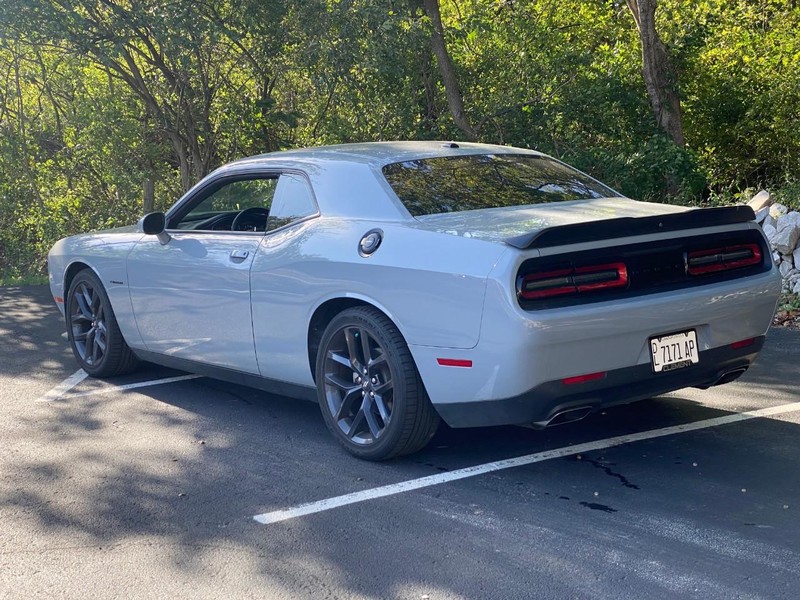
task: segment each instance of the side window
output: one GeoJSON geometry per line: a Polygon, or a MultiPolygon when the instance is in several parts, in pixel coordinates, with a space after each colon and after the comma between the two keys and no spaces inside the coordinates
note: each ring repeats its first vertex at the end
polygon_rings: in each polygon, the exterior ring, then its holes
{"type": "Polygon", "coordinates": [[[172,228],[191,230],[229,231],[265,231],[269,212],[277,189],[278,178],[268,178],[246,179],[230,181],[215,189],[176,222],[172,224],[172,228]]]}
{"type": "Polygon", "coordinates": [[[274,202],[268,219],[267,230],[271,231],[303,218],[317,213],[317,207],[307,181],[304,177],[294,174],[282,174],[279,180],[274,202]]]}

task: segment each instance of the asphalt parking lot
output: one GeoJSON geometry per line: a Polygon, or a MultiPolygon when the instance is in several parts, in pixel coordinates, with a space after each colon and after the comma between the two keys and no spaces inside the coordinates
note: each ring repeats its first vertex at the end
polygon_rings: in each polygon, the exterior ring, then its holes
{"type": "Polygon", "coordinates": [[[513,427],[466,430],[441,429],[428,448],[419,454],[377,465],[349,457],[327,432],[316,405],[151,366],[113,382],[80,378],[62,335],[62,322],[45,287],[0,288],[0,598],[430,598],[798,598],[800,586],[800,331],[773,330],[756,365],[738,382],[706,391],[690,389],[594,415],[583,422],[542,431],[513,427]]]}

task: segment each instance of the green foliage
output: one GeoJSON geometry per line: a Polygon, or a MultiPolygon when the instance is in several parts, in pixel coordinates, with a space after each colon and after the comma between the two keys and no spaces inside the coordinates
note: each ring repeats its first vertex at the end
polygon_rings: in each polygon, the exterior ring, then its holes
{"type": "Polygon", "coordinates": [[[789,210],[800,211],[800,180],[794,180],[796,181],[787,182],[779,187],[770,189],[771,196],[774,202],[780,203],[786,206],[789,210]]]}
{"type": "MultiPolygon", "coordinates": [[[[203,174],[234,158],[296,146],[387,139],[462,139],[452,118],[430,42],[432,30],[421,0],[224,0],[207,4],[186,0],[3,0],[0,4],[0,250],[0,273],[4,279],[44,271],[46,251],[57,238],[78,232],[132,223],[141,215],[143,182],[155,182],[156,208],[166,208],[203,174]]],[[[687,148],[678,148],[657,128],[643,84],[638,35],[626,3],[601,0],[440,1],[446,39],[469,120],[481,141],[537,148],[575,165],[627,195],[646,200],[708,204],[743,201],[761,186],[794,209],[800,202],[800,5],[779,0],[660,0],[656,23],[677,71],[687,148]]]]}
{"type": "Polygon", "coordinates": [[[13,276],[7,276],[0,274],[0,287],[11,287],[33,285],[42,285],[47,283],[48,279],[45,275],[29,275],[17,277],[13,276]]]}

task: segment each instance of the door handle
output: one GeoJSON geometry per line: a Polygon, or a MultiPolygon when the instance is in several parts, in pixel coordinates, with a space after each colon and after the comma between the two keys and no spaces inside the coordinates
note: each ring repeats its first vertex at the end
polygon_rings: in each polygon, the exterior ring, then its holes
{"type": "Polygon", "coordinates": [[[246,259],[249,255],[249,251],[245,250],[233,250],[230,254],[230,258],[234,260],[242,260],[246,259]]]}

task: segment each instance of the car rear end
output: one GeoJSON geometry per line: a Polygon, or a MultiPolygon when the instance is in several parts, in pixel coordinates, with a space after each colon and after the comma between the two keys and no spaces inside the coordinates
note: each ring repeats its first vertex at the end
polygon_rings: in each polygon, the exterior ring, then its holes
{"type": "MultiPolygon", "coordinates": [[[[411,345],[411,350],[433,404],[451,427],[533,423],[541,426],[578,419],[601,407],[641,399],[689,386],[706,387],[731,381],[742,374],[755,359],[770,325],[780,291],[780,277],[772,261],[769,246],[749,207],[697,209],[633,201],[553,158],[521,149],[473,146],[439,149],[440,155],[393,162],[382,167],[383,176],[421,229],[503,244],[506,250],[488,275],[478,343],[472,349],[411,345]]],[[[441,326],[464,327],[453,319],[441,326]]]]}
{"type": "Polygon", "coordinates": [[[638,400],[689,386],[704,387],[730,382],[746,371],[763,345],[779,295],[780,279],[761,230],[743,214],[696,212],[642,219],[626,219],[607,230],[607,222],[592,223],[532,240],[511,240],[531,247],[510,247],[490,275],[478,346],[457,356],[470,366],[450,369],[452,376],[424,378],[441,416],[453,427],[521,423],[544,425],[576,420],[601,407],[638,400]],[[670,219],[683,226],[698,224],[702,226],[668,231],[670,219]]]}

